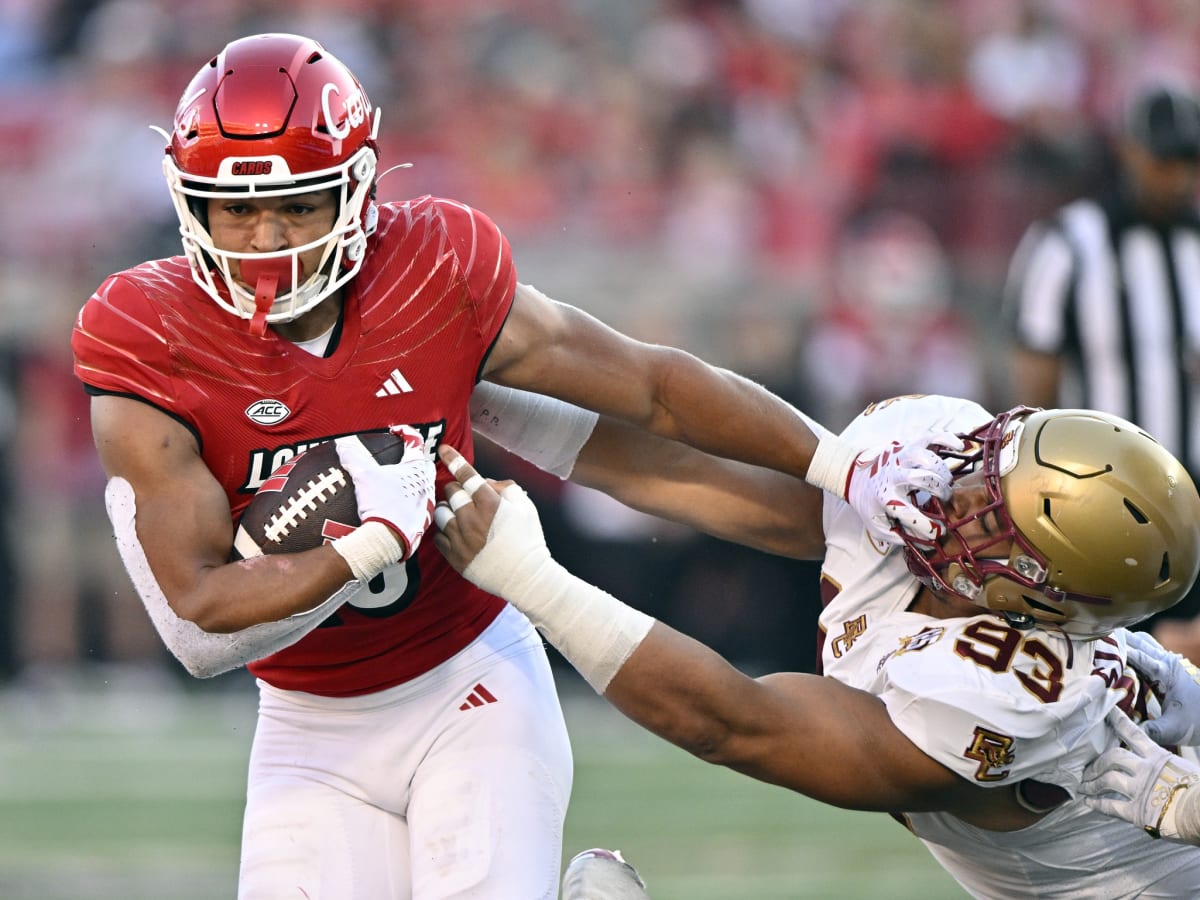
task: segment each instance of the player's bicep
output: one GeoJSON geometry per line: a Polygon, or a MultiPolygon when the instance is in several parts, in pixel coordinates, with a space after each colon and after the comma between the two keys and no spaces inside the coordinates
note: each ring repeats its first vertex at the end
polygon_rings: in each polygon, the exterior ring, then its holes
{"type": "Polygon", "coordinates": [[[939,790],[954,787],[958,777],[922,753],[893,726],[881,700],[826,677],[799,673],[776,674],[757,679],[749,678],[705,645],[657,622],[608,685],[604,696],[622,712],[652,732],[705,760],[838,806],[875,811],[908,811],[937,808],[939,790]]]}
{"type": "Polygon", "coordinates": [[[962,779],[924,753],[893,725],[880,699],[827,677],[797,673],[780,673],[757,679],[766,697],[757,701],[765,724],[743,751],[745,758],[735,767],[764,781],[776,783],[837,806],[876,811],[905,812],[946,808],[948,794],[959,791],[962,779]]]}
{"type": "Polygon", "coordinates": [[[648,347],[618,332],[583,311],[551,299],[528,285],[518,285],[509,314],[485,365],[483,375],[496,383],[556,397],[589,409],[647,425],[655,413],[653,386],[656,382],[655,361],[658,352],[673,353],[665,348],[656,348],[657,352],[647,353],[648,347]]]}
{"type": "Polygon", "coordinates": [[[194,437],[182,424],[146,403],[124,397],[98,396],[92,399],[92,422],[94,437],[101,462],[109,478],[123,478],[132,486],[136,508],[137,538],[155,575],[168,597],[191,586],[201,570],[226,563],[232,544],[232,525],[227,498],[199,455],[194,437]]]}

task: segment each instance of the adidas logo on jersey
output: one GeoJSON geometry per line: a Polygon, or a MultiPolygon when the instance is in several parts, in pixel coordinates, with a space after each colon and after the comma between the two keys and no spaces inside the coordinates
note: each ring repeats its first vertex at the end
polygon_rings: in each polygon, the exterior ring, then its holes
{"type": "Polygon", "coordinates": [[[414,391],[398,368],[392,371],[376,392],[377,397],[385,397],[414,391]]]}
{"type": "Polygon", "coordinates": [[[493,695],[481,684],[476,684],[464,703],[459,708],[460,711],[465,711],[493,703],[497,702],[497,698],[493,695]]]}

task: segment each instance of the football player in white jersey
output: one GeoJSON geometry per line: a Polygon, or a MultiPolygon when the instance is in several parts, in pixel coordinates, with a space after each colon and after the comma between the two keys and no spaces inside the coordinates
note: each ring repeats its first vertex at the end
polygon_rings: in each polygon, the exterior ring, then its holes
{"type": "Polygon", "coordinates": [[[1080,791],[1088,805],[1144,828],[1149,833],[1170,841],[1200,845],[1200,788],[1200,765],[1196,764],[1200,743],[1200,670],[1182,655],[1166,650],[1147,632],[1132,632],[1127,639],[1127,657],[1161,695],[1162,715],[1137,725],[1117,709],[1109,713],[1109,720],[1122,739],[1122,746],[1111,748],[1086,768],[1080,791]],[[1180,749],[1177,755],[1169,747],[1180,749]]]}
{"type": "Polygon", "coordinates": [[[1200,495],[1179,462],[1143,431],[1116,417],[1080,410],[1014,410],[994,418],[973,402],[922,396],[878,403],[853,422],[842,435],[857,446],[948,431],[963,435],[966,449],[945,451],[956,470],[951,498],[925,506],[947,531],[933,546],[906,537],[899,553],[877,546],[845,503],[783,484],[771,473],[663,445],[601,420],[581,450],[570,477],[634,505],[779,554],[824,557],[823,663],[827,677],[786,672],[751,679],[699,644],[567,573],[548,556],[534,508],[518,486],[488,484],[450,449],[441,456],[458,478],[437,513],[439,548],[467,578],[516,604],[597,690],[638,723],[702,758],[840,806],[898,813],[963,888],[978,897],[1200,897],[1200,848],[1156,840],[1143,828],[1104,814],[1077,798],[1085,766],[1120,743],[1108,716],[1115,708],[1141,719],[1158,714],[1158,700],[1126,656],[1127,627],[1176,602],[1192,584],[1200,567],[1200,495]]]}

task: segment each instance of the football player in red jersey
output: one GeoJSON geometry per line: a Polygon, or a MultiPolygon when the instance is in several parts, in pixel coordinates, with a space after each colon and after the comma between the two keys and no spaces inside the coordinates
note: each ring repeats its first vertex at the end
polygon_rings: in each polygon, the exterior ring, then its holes
{"type": "Polygon", "coordinates": [[[446,440],[472,457],[468,402],[480,378],[553,396],[713,452],[779,470],[849,498],[881,542],[898,542],[897,526],[932,539],[936,526],[906,499],[912,486],[944,491],[945,467],[919,443],[867,457],[835,438],[818,438],[800,415],[762,387],[675,349],[639,343],[518,281],[508,242],[488,216],[457,201],[426,196],[402,202],[375,203],[378,115],[352,72],[316,42],[297,35],[265,34],[233,41],[200,69],[181,97],[162,163],[181,226],[184,255],[147,262],[107,278],[83,308],[72,336],[76,373],[91,395],[94,438],[109,481],[105,497],[121,556],[164,642],[192,673],[204,677],[246,664],[260,685],[260,715],[250,762],[239,887],[241,898],[549,898],[558,888],[562,828],[571,782],[571,753],[542,643],[525,617],[462,579],[421,535],[429,522],[436,446],[446,440]],[[234,522],[271,471],[313,443],[340,438],[341,460],[354,479],[362,527],[307,551],[230,561],[234,522]],[[399,426],[418,433],[424,449],[393,466],[379,466],[350,435],[399,426]]]}

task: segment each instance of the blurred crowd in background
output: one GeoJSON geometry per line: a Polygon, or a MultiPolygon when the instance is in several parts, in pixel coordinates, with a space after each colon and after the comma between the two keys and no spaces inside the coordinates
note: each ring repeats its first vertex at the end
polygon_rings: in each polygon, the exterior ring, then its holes
{"type": "MultiPolygon", "coordinates": [[[[266,30],[314,36],[355,71],[382,114],[381,171],[409,162],[381,178],[381,201],[435,193],[476,205],[501,225],[513,245],[519,277],[641,339],[680,346],[762,382],[832,427],[841,428],[870,400],[910,391],[951,393],[1001,409],[1015,402],[1005,375],[1000,296],[1011,252],[1029,221],[1113,176],[1109,134],[1133,92],[1150,83],[1200,81],[1200,4],[1188,0],[350,0],[0,0],[0,454],[8,537],[0,551],[0,680],[22,679],[82,663],[172,667],[120,569],[103,509],[103,483],[87,421],[87,399],[70,371],[69,331],[76,311],[107,273],[179,250],[177,224],[161,174],[162,139],[147,126],[169,128],[176,101],[194,72],[230,39],[266,30]]],[[[716,647],[750,670],[813,667],[818,568],[738,550],[644,517],[481,447],[482,469],[519,476],[539,501],[555,555],[585,576],[716,647]]]]}

